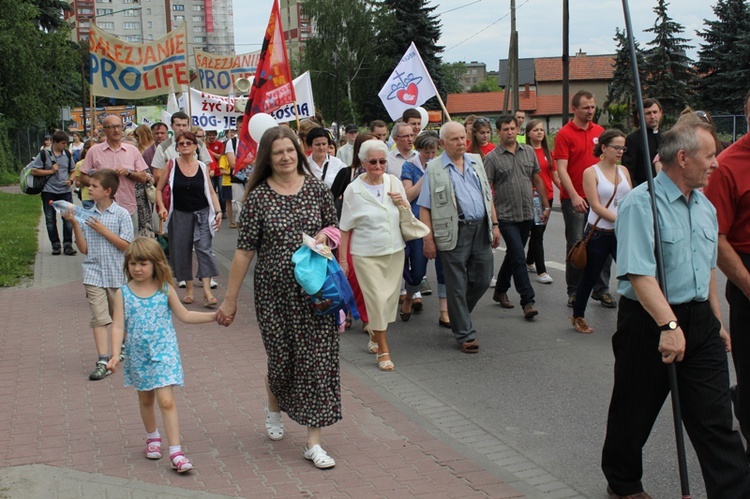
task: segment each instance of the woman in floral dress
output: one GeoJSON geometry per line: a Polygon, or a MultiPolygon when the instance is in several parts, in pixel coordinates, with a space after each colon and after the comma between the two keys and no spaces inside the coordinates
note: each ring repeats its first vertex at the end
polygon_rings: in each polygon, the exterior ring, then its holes
{"type": "Polygon", "coordinates": [[[217,314],[217,322],[229,326],[236,315],[238,293],[253,257],[257,253],[254,284],[257,319],[268,358],[266,428],[269,438],[280,441],[284,434],[281,412],[308,428],[307,446],[303,455],[319,468],[330,468],[336,463],[320,446],[321,428],[336,423],[341,417],[338,326],[334,315],[318,316],[313,310],[308,296],[295,279],[291,256],[302,245],[302,232],[311,235],[320,243],[330,244],[322,229],[337,231],[337,218],[332,195],[326,185],[312,176],[302,151],[292,131],[284,127],[275,127],[265,132],[260,142],[255,167],[250,178],[239,222],[238,246],[233,259],[226,297],[217,314]]]}

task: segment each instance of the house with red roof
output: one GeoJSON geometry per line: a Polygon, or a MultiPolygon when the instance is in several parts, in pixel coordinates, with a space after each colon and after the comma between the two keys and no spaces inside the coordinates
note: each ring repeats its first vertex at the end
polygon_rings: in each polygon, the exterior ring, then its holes
{"type": "MultiPolygon", "coordinates": [[[[527,75],[520,91],[519,106],[530,117],[542,119],[549,130],[559,129],[562,125],[562,57],[557,57],[533,58],[534,82],[530,83],[527,75]]],[[[608,89],[614,73],[615,54],[591,55],[580,51],[570,58],[569,96],[571,97],[580,90],[586,90],[594,94],[598,107],[606,101],[608,89]]],[[[462,118],[472,114],[493,118],[502,114],[504,92],[491,92],[493,93],[449,94],[445,105],[452,117],[462,118]]],[[[507,60],[501,60],[499,75],[508,74],[502,69],[508,65],[507,60]]],[[[606,113],[599,120],[600,125],[606,123],[606,113]]],[[[500,85],[505,85],[507,81],[500,81],[500,85]]]]}

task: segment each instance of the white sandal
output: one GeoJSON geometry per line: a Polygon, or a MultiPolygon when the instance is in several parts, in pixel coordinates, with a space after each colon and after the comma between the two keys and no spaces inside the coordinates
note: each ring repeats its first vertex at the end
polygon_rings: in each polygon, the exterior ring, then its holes
{"type": "Polygon", "coordinates": [[[284,436],[284,425],[281,419],[281,412],[276,412],[270,411],[267,406],[265,409],[266,413],[265,427],[269,438],[274,441],[280,441],[284,436]]]}
{"type": "Polygon", "coordinates": [[[378,362],[378,366],[381,371],[392,371],[396,368],[393,363],[389,357],[389,360],[381,361],[378,359],[385,356],[390,356],[389,352],[385,352],[377,355],[378,362]]]}
{"type": "Polygon", "coordinates": [[[374,335],[373,331],[368,329],[369,339],[367,346],[369,353],[373,354],[377,354],[378,352],[378,345],[377,343],[373,341],[374,335]]]}
{"type": "Polygon", "coordinates": [[[335,467],[335,460],[327,454],[325,450],[319,445],[314,445],[311,449],[305,448],[303,455],[305,459],[312,461],[315,466],[320,469],[325,469],[335,467]]]}

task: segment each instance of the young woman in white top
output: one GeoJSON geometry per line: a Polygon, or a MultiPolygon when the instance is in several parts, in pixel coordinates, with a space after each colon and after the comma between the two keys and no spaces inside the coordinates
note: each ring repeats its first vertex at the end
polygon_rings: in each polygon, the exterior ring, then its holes
{"type": "Polygon", "coordinates": [[[334,155],[329,155],[328,150],[329,142],[331,139],[330,133],[322,127],[318,127],[311,130],[306,137],[306,142],[308,146],[312,148],[312,152],[307,158],[308,163],[313,174],[322,181],[331,189],[333,183],[339,171],[347,166],[339,159],[334,155]]]}
{"type": "Polygon", "coordinates": [[[618,206],[623,197],[631,190],[631,182],[627,168],[618,165],[625,150],[625,134],[618,129],[610,129],[601,134],[594,150],[594,155],[599,156],[601,161],[583,171],[583,188],[590,207],[587,228],[583,237],[597,224],[587,246],[587,266],[582,275],[577,288],[572,323],[575,330],[580,333],[592,333],[593,329],[587,324],[584,318],[586,306],[594,285],[609,255],[615,260],[617,243],[614,229],[618,206]]]}

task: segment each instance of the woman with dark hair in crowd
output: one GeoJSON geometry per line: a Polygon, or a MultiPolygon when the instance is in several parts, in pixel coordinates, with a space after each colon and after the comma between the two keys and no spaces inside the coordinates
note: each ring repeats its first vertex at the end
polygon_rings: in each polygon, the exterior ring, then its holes
{"type": "MultiPolygon", "coordinates": [[[[553,184],[560,188],[560,179],[548,144],[546,132],[542,120],[532,119],[527,123],[525,131],[527,144],[534,149],[540,168],[540,175],[544,183],[549,206],[553,205],[554,191],[553,184]]],[[[547,223],[539,224],[535,222],[531,227],[526,264],[529,272],[535,272],[537,276],[536,280],[543,284],[550,284],[554,281],[547,272],[544,253],[543,238],[547,223]]],[[[533,193],[536,197],[536,189],[533,193]]]]}
{"type": "Polygon", "coordinates": [[[306,293],[295,278],[292,256],[300,247],[303,233],[313,236],[318,243],[332,245],[329,235],[338,240],[336,215],[330,190],[313,176],[294,133],[288,127],[275,127],[266,131],[261,139],[253,172],[249,179],[239,221],[238,242],[232,263],[226,297],[217,314],[217,321],[227,327],[235,318],[239,291],[256,252],[258,257],[254,277],[255,306],[258,324],[268,358],[266,384],[268,398],[265,425],[270,440],[280,440],[285,436],[281,411],[299,424],[307,427],[307,445],[302,455],[320,469],[333,467],[336,463],[321,446],[321,428],[332,425],[341,419],[341,404],[339,358],[339,336],[336,316],[316,314],[306,293]]]}
{"type": "Polygon", "coordinates": [[[313,150],[307,158],[308,163],[314,176],[322,181],[330,188],[339,171],[346,167],[343,162],[334,155],[329,154],[329,145],[333,140],[329,131],[321,127],[317,127],[309,131],[305,139],[307,144],[313,150]]]}
{"type": "Polygon", "coordinates": [[[625,150],[625,134],[618,129],[610,129],[601,134],[594,149],[594,155],[600,157],[600,161],[583,172],[583,187],[590,209],[588,216],[588,225],[584,233],[584,238],[593,229],[593,233],[586,246],[587,263],[577,287],[572,320],[573,327],[577,332],[586,334],[594,332],[584,319],[586,307],[595,283],[603,268],[608,256],[616,261],[617,241],[614,228],[619,203],[631,189],[630,175],[626,167],[618,165],[625,150]]]}
{"type": "Polygon", "coordinates": [[[496,147],[491,141],[492,135],[492,125],[489,119],[483,117],[478,119],[473,123],[471,136],[471,143],[469,151],[474,154],[478,154],[483,158],[496,147]]]}

